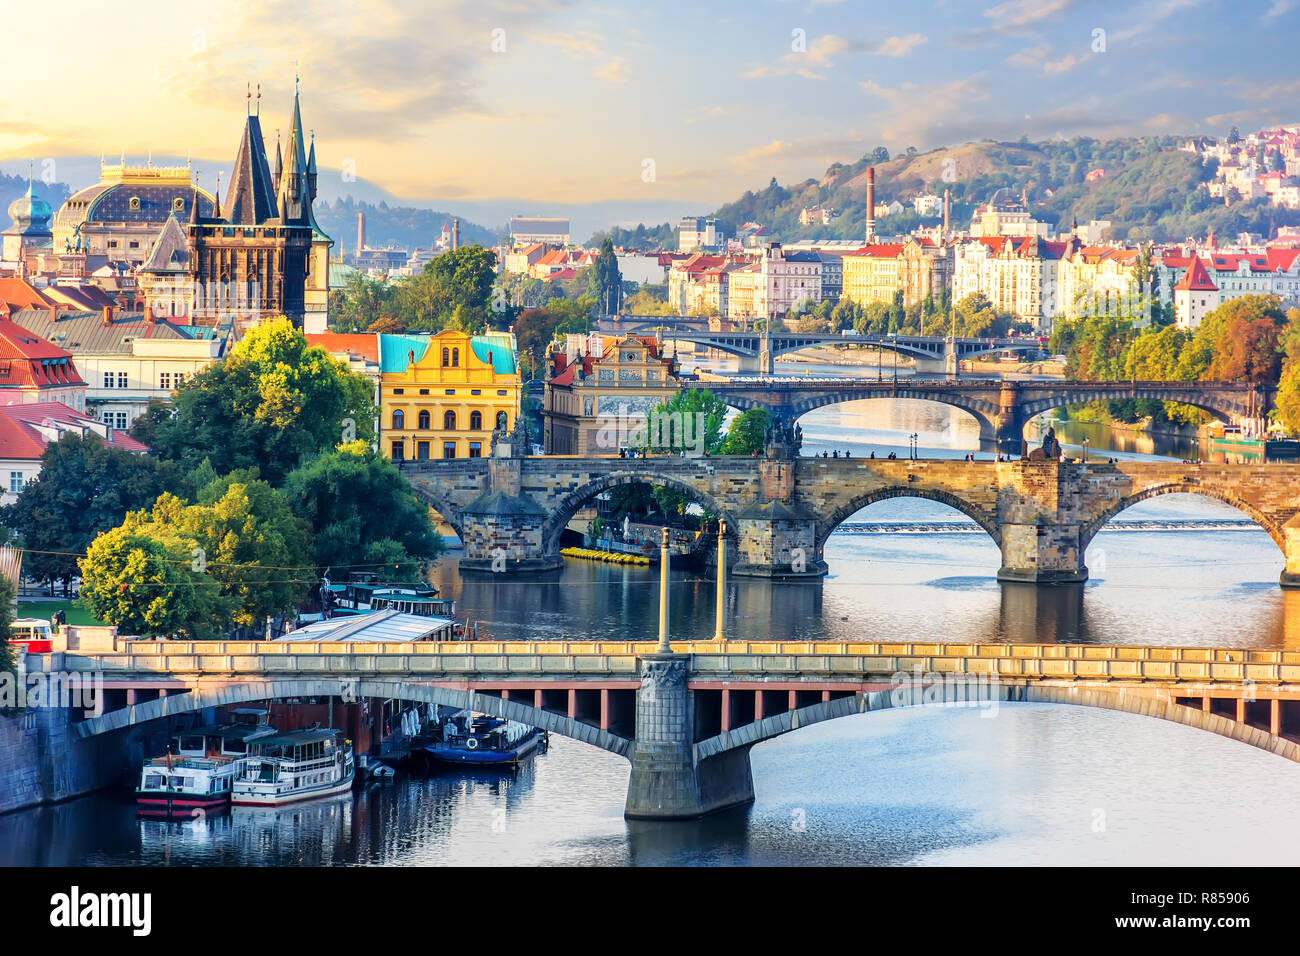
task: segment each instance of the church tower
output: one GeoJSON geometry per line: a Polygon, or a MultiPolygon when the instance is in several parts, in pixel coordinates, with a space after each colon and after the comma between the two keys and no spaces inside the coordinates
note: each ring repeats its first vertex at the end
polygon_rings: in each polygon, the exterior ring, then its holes
{"type": "Polygon", "coordinates": [[[276,166],[281,175],[273,178],[258,113],[249,109],[223,210],[219,204],[210,218],[193,213],[188,229],[192,252],[190,267],[195,289],[194,322],[240,332],[282,313],[297,327],[323,331],[328,297],[328,250],[331,242],[316,225],[311,206],[315,176],[304,147],[297,89],[288,152],[282,155],[277,142],[276,166]]]}

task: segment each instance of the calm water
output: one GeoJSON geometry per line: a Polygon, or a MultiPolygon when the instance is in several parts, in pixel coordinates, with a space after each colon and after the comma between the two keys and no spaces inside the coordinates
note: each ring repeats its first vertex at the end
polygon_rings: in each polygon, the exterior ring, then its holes
{"type": "MultiPolygon", "coordinates": [[[[1016,864],[1279,864],[1293,862],[1300,842],[1300,766],[1217,736],[1149,718],[1065,706],[1003,705],[994,713],[965,709],[891,711],[820,724],[760,745],[751,752],[758,800],[751,808],[689,824],[632,824],[621,818],[629,765],[620,758],[553,735],[551,748],[514,777],[441,775],[279,811],[239,810],[195,824],[138,822],[127,796],[118,792],[0,817],[0,864],[715,864],[1016,864]]],[[[734,637],[1075,642],[1300,647],[1300,596],[1277,587],[1282,555],[1264,532],[1221,525],[1243,517],[1231,508],[1191,496],[1169,496],[1135,506],[1117,519],[1201,523],[1192,530],[1111,530],[1097,535],[1086,556],[1093,578],[1083,587],[1049,589],[997,584],[998,550],[970,521],[942,504],[907,498],[881,502],[854,516],[826,545],[831,575],[819,585],[732,581],[726,626],[734,637]],[[880,524],[909,526],[908,532],[879,532],[880,524]]],[[[520,582],[478,577],[462,581],[451,557],[434,577],[487,638],[655,638],[657,631],[656,570],[573,561],[548,579],[520,582]]],[[[805,415],[805,452],[849,448],[854,455],[907,453],[907,434],[919,433],[924,454],[959,457],[978,446],[975,422],[960,413],[924,403],[861,402],[805,415]]],[[[696,574],[675,572],[672,632],[702,638],[713,634],[714,583],[696,574]]]]}

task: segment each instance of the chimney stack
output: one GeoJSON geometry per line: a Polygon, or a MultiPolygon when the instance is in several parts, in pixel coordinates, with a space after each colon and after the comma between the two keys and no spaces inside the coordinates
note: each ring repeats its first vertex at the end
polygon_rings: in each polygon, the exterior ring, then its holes
{"type": "Polygon", "coordinates": [[[451,242],[452,251],[458,249],[459,245],[459,222],[458,218],[454,218],[452,223],[451,242]]]}
{"type": "Polygon", "coordinates": [[[951,199],[951,192],[950,188],[945,188],[944,199],[943,228],[943,232],[945,236],[950,233],[951,199]]]}
{"type": "Polygon", "coordinates": [[[359,259],[363,251],[365,240],[365,216],[364,212],[358,212],[357,225],[357,242],[356,253],[359,259]]]}
{"type": "Polygon", "coordinates": [[[875,180],[874,167],[869,167],[867,171],[866,196],[866,217],[865,238],[866,244],[871,244],[875,238],[875,180]]]}
{"type": "Polygon", "coordinates": [[[112,320],[114,311],[112,306],[104,306],[102,312],[102,322],[104,326],[110,325],[112,320]]]}

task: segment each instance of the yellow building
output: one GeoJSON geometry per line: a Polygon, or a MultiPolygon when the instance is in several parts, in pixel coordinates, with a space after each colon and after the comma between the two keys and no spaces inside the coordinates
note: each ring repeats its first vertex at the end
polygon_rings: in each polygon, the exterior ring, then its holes
{"type": "Polygon", "coordinates": [[[380,416],[379,449],[393,460],[424,460],[434,458],[488,457],[491,453],[494,429],[504,437],[514,426],[520,407],[522,388],[513,333],[499,333],[477,336],[449,329],[435,335],[380,335],[380,416]]]}

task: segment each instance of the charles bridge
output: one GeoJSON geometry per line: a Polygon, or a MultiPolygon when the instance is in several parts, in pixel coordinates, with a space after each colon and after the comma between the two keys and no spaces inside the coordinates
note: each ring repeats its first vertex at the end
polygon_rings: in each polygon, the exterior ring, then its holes
{"type": "Polygon", "coordinates": [[[1108,520],[1135,503],[1164,494],[1189,493],[1210,497],[1239,509],[1268,533],[1283,553],[1282,587],[1300,587],[1300,465],[1275,463],[1251,465],[1132,462],[991,461],[708,457],[663,456],[629,459],[610,457],[513,457],[407,462],[402,467],[417,493],[452,526],[465,544],[461,570],[509,573],[544,571],[561,567],[560,538],[572,517],[600,494],[618,486],[644,483],[676,489],[723,519],[734,564],[729,569],[732,575],[790,579],[821,577],[828,571],[822,553],[828,537],[840,523],[873,502],[896,497],[918,497],[945,503],[974,520],[1001,549],[1000,580],[1051,584],[1087,580],[1085,553],[1090,541],[1108,520]]]}

